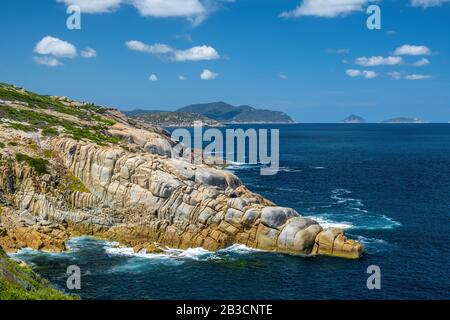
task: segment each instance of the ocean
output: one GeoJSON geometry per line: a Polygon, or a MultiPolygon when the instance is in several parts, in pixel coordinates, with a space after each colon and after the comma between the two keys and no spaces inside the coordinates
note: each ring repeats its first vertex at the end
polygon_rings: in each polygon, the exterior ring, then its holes
{"type": "Polygon", "coordinates": [[[26,249],[14,255],[30,264],[35,271],[47,278],[58,288],[79,295],[84,299],[349,299],[450,299],[450,124],[431,124],[395,125],[373,124],[358,125],[332,124],[294,124],[278,126],[265,124],[257,128],[280,128],[280,172],[274,176],[260,176],[260,166],[240,164],[229,167],[252,191],[259,193],[281,206],[292,207],[305,216],[312,217],[326,226],[338,226],[344,228],[348,236],[362,242],[367,250],[361,260],[347,260],[329,257],[301,257],[254,250],[238,245],[213,253],[202,249],[170,250],[162,254],[149,255],[135,254],[131,249],[117,248],[115,244],[86,237],[73,239],[68,243],[70,251],[59,254],[44,253],[26,249]],[[66,270],[69,265],[78,265],[82,270],[81,290],[71,291],[66,289],[66,270]],[[367,268],[372,265],[379,266],[381,271],[381,290],[368,290],[366,283],[368,277],[367,268]]]}

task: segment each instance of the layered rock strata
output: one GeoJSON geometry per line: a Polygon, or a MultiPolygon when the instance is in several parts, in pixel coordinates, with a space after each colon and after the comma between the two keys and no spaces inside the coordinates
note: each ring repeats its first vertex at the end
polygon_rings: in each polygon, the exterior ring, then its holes
{"type": "Polygon", "coordinates": [[[154,246],[185,249],[195,247],[201,247],[213,251],[237,243],[260,249],[292,254],[321,254],[354,259],[361,257],[363,250],[362,245],[345,237],[343,230],[331,228],[325,230],[314,220],[300,216],[294,209],[278,207],[268,200],[248,190],[235,175],[206,165],[195,165],[168,157],[167,138],[154,133],[138,137],[142,129],[128,128],[122,124],[110,130],[115,134],[129,137],[130,142],[137,148],[132,152],[117,146],[101,147],[93,143],[77,141],[69,138],[53,138],[46,144],[56,155],[48,174],[39,177],[24,163],[3,163],[0,167],[0,190],[11,203],[3,209],[0,218],[0,244],[7,250],[13,251],[25,247],[55,251],[64,250],[64,241],[73,235],[86,234],[116,241],[128,246],[146,248],[154,246]],[[90,191],[84,192],[61,189],[61,180],[67,175],[76,176],[90,191]]]}

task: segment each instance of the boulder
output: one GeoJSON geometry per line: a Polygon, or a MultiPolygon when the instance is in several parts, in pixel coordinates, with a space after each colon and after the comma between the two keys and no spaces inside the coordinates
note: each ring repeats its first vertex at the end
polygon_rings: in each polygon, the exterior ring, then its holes
{"type": "Polygon", "coordinates": [[[244,212],[231,208],[229,208],[226,213],[225,216],[225,221],[235,226],[236,226],[240,227],[242,218],[244,216],[244,212]]]}
{"type": "Polygon", "coordinates": [[[28,226],[32,226],[36,224],[37,222],[37,221],[36,217],[32,215],[32,214],[27,211],[23,211],[20,215],[20,220],[28,226]]]}
{"type": "Polygon", "coordinates": [[[256,243],[257,248],[264,250],[276,250],[277,248],[277,240],[280,233],[277,229],[270,228],[262,224],[260,224],[257,231],[257,245],[256,243]]]}
{"type": "Polygon", "coordinates": [[[357,259],[361,257],[364,251],[364,247],[359,243],[353,240],[348,240],[345,236],[343,230],[338,228],[328,228],[317,235],[312,251],[313,254],[317,254],[326,255],[350,259],[357,259]]]}
{"type": "Polygon", "coordinates": [[[275,207],[266,207],[262,209],[261,222],[265,225],[271,228],[275,228],[277,229],[284,225],[287,221],[289,219],[294,217],[299,216],[297,212],[291,208],[275,207]]]}
{"type": "Polygon", "coordinates": [[[154,244],[149,244],[144,247],[146,254],[156,254],[165,252],[161,249],[161,248],[154,244]]]}
{"type": "Polygon", "coordinates": [[[300,217],[295,217],[290,220],[283,229],[278,239],[278,246],[290,252],[294,251],[305,252],[311,251],[314,242],[317,235],[322,229],[318,223],[312,219],[300,217]]]}
{"type": "Polygon", "coordinates": [[[242,220],[242,223],[244,227],[248,227],[252,226],[259,217],[260,215],[260,211],[256,210],[258,209],[248,209],[245,213],[242,220]]]}
{"type": "Polygon", "coordinates": [[[226,189],[228,185],[227,181],[225,176],[217,170],[213,169],[209,169],[201,168],[202,169],[197,169],[195,175],[195,182],[197,183],[215,187],[222,189],[226,189]]]}

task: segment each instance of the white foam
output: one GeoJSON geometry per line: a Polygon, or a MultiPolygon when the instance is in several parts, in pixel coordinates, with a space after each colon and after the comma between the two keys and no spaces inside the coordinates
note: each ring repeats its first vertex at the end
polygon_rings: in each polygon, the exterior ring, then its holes
{"type": "Polygon", "coordinates": [[[296,173],[302,172],[304,170],[290,168],[288,167],[280,167],[278,170],[278,172],[296,173]]]}
{"type": "Polygon", "coordinates": [[[136,257],[148,259],[177,260],[175,261],[186,260],[202,261],[215,260],[219,260],[224,258],[223,255],[228,253],[241,254],[246,254],[254,252],[262,252],[262,250],[255,249],[244,246],[246,245],[235,244],[229,247],[219,250],[216,252],[209,251],[203,248],[190,248],[185,250],[168,248],[163,249],[163,253],[147,253],[143,251],[136,253],[132,248],[124,247],[117,247],[114,243],[109,243],[104,247],[107,254],[131,257],[136,257]]]}
{"type": "Polygon", "coordinates": [[[255,252],[265,252],[264,250],[253,248],[251,248],[241,244],[234,244],[226,248],[219,250],[218,253],[229,252],[240,254],[245,254],[255,252]]]}
{"type": "Polygon", "coordinates": [[[295,188],[277,188],[277,190],[281,191],[294,192],[298,192],[299,190],[295,188]]]}
{"type": "Polygon", "coordinates": [[[318,216],[310,216],[308,217],[316,221],[324,228],[329,228],[334,227],[332,228],[349,229],[353,227],[353,225],[349,222],[338,222],[328,219],[318,216]]]}
{"type": "Polygon", "coordinates": [[[357,236],[358,241],[362,243],[364,246],[366,251],[370,253],[374,253],[390,251],[395,250],[396,246],[382,239],[363,237],[365,236],[357,236]]]}
{"type": "Polygon", "coordinates": [[[239,166],[257,166],[261,164],[257,163],[251,163],[241,162],[227,161],[227,163],[232,165],[239,166]]]}

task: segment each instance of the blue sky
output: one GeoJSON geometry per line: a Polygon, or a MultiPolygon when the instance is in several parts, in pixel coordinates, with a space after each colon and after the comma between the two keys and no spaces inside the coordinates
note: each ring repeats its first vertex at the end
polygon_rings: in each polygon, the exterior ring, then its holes
{"type": "Polygon", "coordinates": [[[61,95],[127,110],[140,108],[173,110],[192,103],[224,101],[237,105],[245,104],[287,112],[300,122],[334,122],[352,114],[360,115],[373,122],[399,116],[413,116],[436,122],[450,122],[450,1],[440,0],[387,0],[375,2],[381,7],[382,30],[369,30],[366,26],[368,0],[152,0],[6,0],[1,3],[0,18],[1,30],[0,81],[16,84],[40,93],[61,95]],[[66,9],[69,4],[79,4],[82,9],[81,30],[68,30],[66,9]]]}

